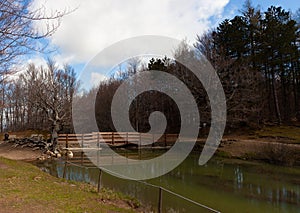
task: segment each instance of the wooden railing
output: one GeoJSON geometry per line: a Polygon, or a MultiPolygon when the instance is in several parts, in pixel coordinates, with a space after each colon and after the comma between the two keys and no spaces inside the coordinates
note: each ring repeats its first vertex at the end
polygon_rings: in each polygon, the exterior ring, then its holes
{"type": "MultiPolygon", "coordinates": [[[[99,169],[98,181],[97,186],[97,190],[99,193],[103,185],[102,180],[102,172],[108,172],[104,168],[96,167],[93,162],[91,162],[89,158],[85,156],[83,151],[85,148],[89,150],[89,146],[101,148],[101,143],[106,143],[115,146],[127,144],[132,143],[138,144],[142,144],[142,140],[147,140],[148,142],[152,142],[150,146],[155,146],[157,145],[166,147],[175,143],[178,137],[178,134],[165,134],[161,136],[158,140],[154,141],[156,135],[145,133],[141,133],[125,132],[121,133],[111,132],[95,132],[87,134],[60,134],[58,140],[59,145],[71,150],[79,150],[75,152],[74,158],[71,159],[65,158],[65,162],[62,178],[68,178],[68,167],[74,166],[87,169],[99,169]]],[[[158,189],[158,193],[157,212],[163,212],[163,195],[166,194],[170,196],[176,197],[199,207],[199,211],[205,210],[208,212],[220,212],[216,210],[185,197],[160,186],[154,185],[146,182],[140,181],[136,181],[138,182],[145,185],[145,186],[158,189]]],[[[114,160],[112,155],[112,161],[114,160]]],[[[188,141],[188,138],[185,140],[188,141]]]]}
{"type": "Polygon", "coordinates": [[[156,146],[157,145],[166,147],[174,144],[178,138],[178,134],[165,134],[155,141],[156,135],[152,134],[145,133],[125,132],[118,133],[114,132],[92,132],[94,133],[82,134],[59,134],[58,143],[61,146],[67,148],[72,148],[79,147],[83,148],[96,147],[101,147],[101,143],[105,143],[115,147],[119,146],[131,144],[142,145],[145,141],[152,146],[156,146]]]}

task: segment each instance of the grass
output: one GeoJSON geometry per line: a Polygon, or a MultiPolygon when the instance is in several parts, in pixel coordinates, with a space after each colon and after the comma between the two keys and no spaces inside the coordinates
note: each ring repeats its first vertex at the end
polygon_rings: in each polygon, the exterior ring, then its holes
{"type": "Polygon", "coordinates": [[[225,158],[232,158],[231,154],[227,152],[221,150],[217,150],[217,153],[216,151],[215,156],[225,158]]]}
{"type": "Polygon", "coordinates": [[[287,141],[295,143],[300,143],[300,127],[294,126],[271,126],[273,127],[268,127],[262,128],[262,129],[255,132],[255,136],[256,135],[260,138],[266,137],[267,138],[271,138],[287,140],[287,141]]]}
{"type": "Polygon", "coordinates": [[[23,162],[8,160],[0,157],[0,202],[1,212],[137,212],[135,208],[139,206],[137,201],[110,190],[104,189],[98,194],[95,187],[85,183],[78,183],[56,178],[48,174],[41,171],[36,167],[30,164],[23,162]]]}

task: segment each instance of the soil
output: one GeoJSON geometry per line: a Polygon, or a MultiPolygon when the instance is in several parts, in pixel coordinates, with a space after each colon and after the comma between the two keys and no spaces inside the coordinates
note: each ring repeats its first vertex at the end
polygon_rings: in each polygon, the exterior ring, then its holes
{"type": "Polygon", "coordinates": [[[13,143],[3,142],[0,141],[0,157],[3,157],[8,159],[17,160],[30,161],[35,160],[39,157],[42,155],[40,154],[42,154],[40,150],[35,150],[35,151],[30,148],[26,147],[22,148],[21,146],[14,147],[14,145],[13,143]]]}

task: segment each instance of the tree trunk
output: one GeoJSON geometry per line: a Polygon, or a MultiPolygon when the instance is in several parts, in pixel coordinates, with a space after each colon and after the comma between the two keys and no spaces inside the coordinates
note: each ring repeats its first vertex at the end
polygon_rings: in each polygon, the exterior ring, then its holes
{"type": "Polygon", "coordinates": [[[275,82],[275,77],[273,72],[272,75],[272,84],[273,96],[275,108],[276,115],[278,122],[279,125],[283,124],[282,123],[280,111],[279,106],[278,98],[275,82]]]}
{"type": "Polygon", "coordinates": [[[57,146],[58,138],[58,132],[60,129],[59,121],[55,120],[54,120],[52,124],[51,139],[52,151],[55,151],[57,146]]]}

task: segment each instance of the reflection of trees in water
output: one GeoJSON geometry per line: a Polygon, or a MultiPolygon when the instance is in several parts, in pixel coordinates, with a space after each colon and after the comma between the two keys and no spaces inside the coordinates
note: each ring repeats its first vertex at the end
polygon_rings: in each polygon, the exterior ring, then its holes
{"type": "MultiPolygon", "coordinates": [[[[198,182],[200,177],[201,183],[207,186],[213,186],[213,190],[222,189],[225,185],[225,189],[237,195],[248,199],[252,202],[259,201],[265,201],[277,206],[284,211],[288,207],[284,207],[289,204],[296,205],[300,205],[300,185],[295,184],[292,180],[287,177],[282,178],[274,176],[275,174],[271,176],[257,172],[253,172],[246,167],[239,165],[232,165],[216,163],[212,162],[202,167],[194,167],[198,164],[194,164],[192,160],[188,160],[167,175],[156,180],[155,183],[163,186],[175,191],[179,187],[184,191],[185,185],[194,184],[196,179],[198,182]]],[[[155,205],[157,192],[155,189],[136,182],[116,178],[105,173],[103,173],[102,182],[104,186],[127,194],[139,198],[142,202],[151,203],[155,205]],[[152,194],[151,198],[150,198],[144,194],[152,194]]],[[[66,178],[70,180],[87,182],[95,185],[98,183],[99,169],[93,168],[86,168],[69,165],[67,168],[66,178]]],[[[58,177],[62,177],[64,168],[64,163],[60,161],[46,162],[38,165],[42,170],[58,177]]]]}
{"type": "Polygon", "coordinates": [[[243,174],[242,170],[238,165],[234,170],[235,178],[234,180],[235,188],[237,187],[238,189],[242,189],[243,187],[243,174]]]}
{"type": "MultiPolygon", "coordinates": [[[[234,172],[234,189],[236,189],[247,196],[248,197],[250,197],[261,200],[266,200],[271,202],[274,204],[286,203],[295,204],[300,204],[300,186],[293,188],[291,187],[293,186],[286,186],[286,183],[274,182],[274,184],[269,184],[263,183],[257,184],[249,183],[250,180],[244,181],[244,175],[246,179],[248,174],[244,174],[242,170],[239,166],[237,166],[233,168],[234,172]]],[[[275,180],[270,179],[270,183],[275,180]]],[[[256,177],[254,178],[258,178],[260,177],[256,177]]]]}
{"type": "Polygon", "coordinates": [[[250,194],[256,196],[260,199],[263,200],[267,200],[271,202],[276,204],[285,203],[295,204],[299,205],[300,203],[300,194],[299,187],[295,188],[296,189],[290,188],[289,188],[283,185],[279,186],[277,185],[268,187],[260,185],[255,186],[257,185],[248,184],[247,187],[250,192],[250,194]]]}
{"type": "Polygon", "coordinates": [[[60,169],[61,171],[59,164],[57,162],[51,161],[45,161],[42,163],[37,163],[36,165],[43,171],[52,175],[53,176],[58,177],[62,177],[62,175],[60,175],[60,169]]]}
{"type": "Polygon", "coordinates": [[[72,166],[69,165],[67,168],[66,173],[66,178],[69,180],[85,182],[95,185],[97,184],[98,180],[99,171],[97,169],[91,168],[86,168],[82,167],[72,166]]]}

